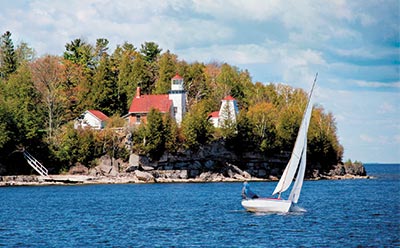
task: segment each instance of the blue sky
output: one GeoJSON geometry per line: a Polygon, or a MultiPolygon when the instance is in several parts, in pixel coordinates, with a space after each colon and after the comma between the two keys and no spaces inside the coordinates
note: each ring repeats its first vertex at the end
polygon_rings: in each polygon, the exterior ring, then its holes
{"type": "Polygon", "coordinates": [[[315,72],[319,73],[315,101],[335,116],[340,140],[345,149],[344,159],[358,160],[363,162],[400,163],[400,2],[396,0],[357,1],[337,0],[324,1],[304,0],[297,1],[263,0],[186,0],[117,1],[105,0],[13,0],[0,0],[0,32],[10,31],[15,45],[23,41],[35,49],[38,55],[48,54],[61,55],[65,44],[76,38],[82,38],[93,45],[97,38],[108,38],[111,50],[117,45],[127,41],[138,47],[146,41],[155,41],[164,51],[169,50],[188,62],[200,61],[206,63],[214,61],[225,62],[250,71],[253,81],[283,83],[309,91],[315,72]]]}

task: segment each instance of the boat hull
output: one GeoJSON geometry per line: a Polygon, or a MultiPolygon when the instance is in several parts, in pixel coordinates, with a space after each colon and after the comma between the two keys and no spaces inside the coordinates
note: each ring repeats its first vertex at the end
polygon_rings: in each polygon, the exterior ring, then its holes
{"type": "Polygon", "coordinates": [[[241,204],[247,211],[252,212],[289,212],[292,205],[292,201],[291,200],[287,200],[271,198],[258,198],[254,199],[242,200],[241,204]]]}

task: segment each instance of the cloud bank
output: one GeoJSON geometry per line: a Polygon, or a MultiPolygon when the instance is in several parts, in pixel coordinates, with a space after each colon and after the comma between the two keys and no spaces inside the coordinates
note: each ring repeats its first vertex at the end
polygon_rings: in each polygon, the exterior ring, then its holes
{"type": "Polygon", "coordinates": [[[345,156],[364,161],[400,162],[400,118],[400,79],[399,2],[395,0],[381,1],[358,1],[336,0],[329,1],[293,0],[284,1],[242,0],[229,1],[215,0],[155,0],[149,1],[71,0],[67,1],[55,0],[26,0],[14,1],[0,0],[0,31],[12,31],[14,43],[26,42],[36,50],[39,56],[46,54],[63,54],[65,44],[76,38],[82,38],[93,45],[97,38],[107,38],[112,48],[127,41],[138,47],[146,41],[155,41],[164,51],[169,50],[188,62],[198,61],[207,63],[213,61],[225,62],[250,71],[254,81],[267,82],[282,82],[308,90],[315,74],[319,72],[317,101],[336,116],[341,141],[345,148],[345,156]]]}

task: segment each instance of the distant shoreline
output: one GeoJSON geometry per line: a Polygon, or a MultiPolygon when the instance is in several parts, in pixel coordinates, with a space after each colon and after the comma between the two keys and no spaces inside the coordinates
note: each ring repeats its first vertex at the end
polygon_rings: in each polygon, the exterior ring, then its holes
{"type": "MultiPolygon", "coordinates": [[[[15,176],[0,176],[0,187],[25,186],[41,186],[64,185],[90,185],[113,184],[144,184],[167,183],[206,183],[229,182],[242,182],[246,181],[255,182],[270,182],[277,181],[277,179],[250,178],[246,180],[226,177],[219,177],[212,179],[191,178],[187,179],[159,178],[148,180],[140,179],[133,175],[115,176],[97,176],[75,175],[51,175],[48,177],[33,175],[19,175],[15,176]]],[[[374,179],[370,176],[357,176],[348,174],[341,176],[329,176],[317,178],[305,179],[310,181],[323,180],[338,180],[361,179],[374,179]]]]}

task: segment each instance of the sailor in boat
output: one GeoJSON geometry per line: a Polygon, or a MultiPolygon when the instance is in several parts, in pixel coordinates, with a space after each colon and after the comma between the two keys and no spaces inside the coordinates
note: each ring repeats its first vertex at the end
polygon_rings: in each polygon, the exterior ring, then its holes
{"type": "Polygon", "coordinates": [[[245,199],[252,199],[259,198],[259,196],[253,192],[250,188],[250,184],[249,186],[248,182],[244,182],[243,184],[242,193],[242,198],[245,199]]]}

